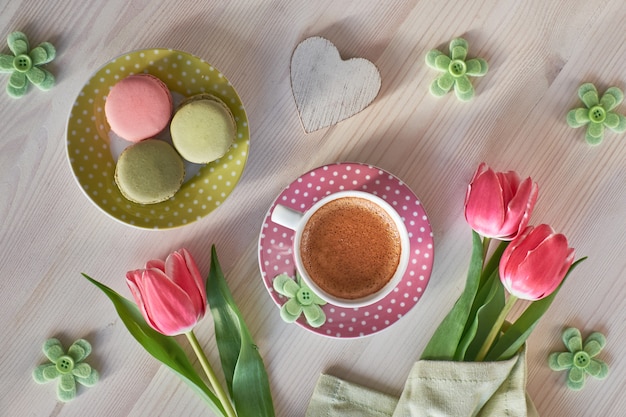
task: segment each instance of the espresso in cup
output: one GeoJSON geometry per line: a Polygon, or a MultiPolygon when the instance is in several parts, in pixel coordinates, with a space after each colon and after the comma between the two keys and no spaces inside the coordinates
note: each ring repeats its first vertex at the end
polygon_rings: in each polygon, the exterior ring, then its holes
{"type": "Polygon", "coordinates": [[[336,298],[350,300],[360,299],[377,293],[387,285],[398,269],[402,250],[401,236],[392,217],[378,204],[368,199],[357,197],[342,197],[326,203],[313,213],[302,229],[299,248],[302,265],[308,276],[320,289],[336,298]]]}
{"type": "Polygon", "coordinates": [[[410,240],[403,220],[396,210],[381,198],[367,192],[351,190],[337,192],[324,197],[303,213],[280,204],[275,206],[271,215],[272,221],[294,231],[294,260],[303,282],[322,299],[333,305],[348,308],[358,308],[373,304],[386,296],[399,284],[408,266],[409,258],[410,240]]]}

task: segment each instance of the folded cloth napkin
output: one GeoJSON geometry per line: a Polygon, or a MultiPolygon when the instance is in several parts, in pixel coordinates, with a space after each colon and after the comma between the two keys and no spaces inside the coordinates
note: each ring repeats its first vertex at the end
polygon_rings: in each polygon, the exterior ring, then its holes
{"type": "Polygon", "coordinates": [[[397,398],[345,381],[330,375],[322,374],[319,378],[305,415],[307,417],[388,417],[392,416],[398,402],[397,398]]]}
{"type": "Polygon", "coordinates": [[[306,413],[306,417],[350,417],[355,416],[370,417],[476,417],[497,416],[520,417],[538,417],[538,413],[525,391],[526,373],[525,350],[508,361],[487,362],[417,361],[411,370],[400,399],[327,375],[321,375],[318,381],[306,413]]]}

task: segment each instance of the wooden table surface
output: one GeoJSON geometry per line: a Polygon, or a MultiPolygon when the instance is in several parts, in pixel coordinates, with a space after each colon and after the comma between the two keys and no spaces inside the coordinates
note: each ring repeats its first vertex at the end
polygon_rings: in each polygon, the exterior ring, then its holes
{"type": "MultiPolygon", "coordinates": [[[[230,286],[265,360],[278,416],[303,416],[321,371],[398,397],[410,368],[462,289],[471,247],[471,234],[462,212],[467,183],[482,160],[497,170],[514,170],[537,181],[541,192],[531,224],[547,223],[566,235],[579,256],[590,257],[572,275],[528,343],[528,390],[542,417],[621,416],[626,408],[626,288],[626,135],[607,132],[603,143],[593,148],[584,141],[584,128],[572,129],[565,123],[568,110],[582,105],[576,93],[580,84],[593,81],[601,92],[613,85],[626,90],[626,7],[623,0],[441,1],[177,1],[12,0],[0,5],[1,38],[18,29],[26,33],[33,45],[49,40],[57,47],[58,57],[46,67],[57,76],[57,84],[49,93],[33,89],[19,101],[0,93],[0,292],[3,332],[0,341],[0,416],[210,416],[204,403],[169,370],[152,359],[130,336],[107,299],[79,275],[84,271],[129,297],[124,273],[184,246],[197,258],[202,273],[208,273],[210,246],[215,243],[230,286]],[[249,158],[238,186],[219,208],[201,220],[181,228],[159,231],[134,228],[110,219],[87,199],[74,179],[66,153],[66,128],[69,112],[83,85],[98,68],[122,53],[143,48],[172,48],[198,55],[222,71],[239,93],[248,115],[251,134],[249,158]],[[402,319],[381,333],[358,339],[330,339],[283,322],[262,281],[256,252],[261,224],[275,197],[296,177],[315,167],[344,160],[373,164],[398,176],[419,196],[429,216],[435,240],[435,262],[430,282],[421,300],[402,319]],[[298,117],[289,79],[290,57],[297,44],[310,36],[322,36],[334,42],[344,58],[363,57],[376,64],[383,80],[380,94],[366,110],[334,126],[305,135],[298,117]],[[101,380],[94,388],[79,388],[78,398],[67,404],[56,402],[53,384],[36,385],[31,377],[32,369],[45,360],[40,347],[48,337],[58,337],[66,346],[84,336],[95,348],[87,361],[101,372],[101,380]],[[549,352],[565,350],[559,337],[566,326],[604,333],[609,341],[601,357],[610,364],[610,376],[604,381],[589,379],[581,393],[565,388],[565,373],[551,371],[546,364],[549,352]],[[425,65],[425,53],[433,47],[445,51],[450,40],[459,35],[468,39],[470,57],[485,57],[490,66],[487,76],[472,79],[478,95],[469,104],[458,101],[452,93],[437,99],[427,89],[438,73],[425,65]]],[[[218,361],[209,317],[196,330],[212,361],[218,361]]],[[[3,90],[9,75],[0,74],[3,90]]],[[[1,53],[10,53],[3,39],[1,53]]],[[[616,109],[626,115],[626,103],[616,109]]]]}

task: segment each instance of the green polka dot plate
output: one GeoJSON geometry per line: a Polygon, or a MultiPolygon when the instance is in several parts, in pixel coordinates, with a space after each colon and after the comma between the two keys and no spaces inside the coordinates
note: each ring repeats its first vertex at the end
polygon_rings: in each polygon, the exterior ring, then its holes
{"type": "MultiPolygon", "coordinates": [[[[246,165],[249,148],[249,136],[248,119],[241,101],[234,88],[222,73],[204,60],[184,52],[166,49],[148,49],[127,53],[109,62],[95,73],[83,87],[72,108],[67,125],[67,150],[68,158],[76,180],[86,196],[99,208],[114,219],[132,226],[149,229],[163,229],[179,227],[197,221],[210,213],[226,199],[238,182],[246,165]],[[160,203],[145,205],[134,203],[122,196],[114,180],[115,165],[117,158],[123,149],[130,144],[116,136],[109,127],[104,112],[104,104],[110,88],[118,81],[131,74],[148,73],[161,79],[168,87],[172,93],[175,105],[186,97],[203,93],[209,93],[219,98],[229,107],[236,121],[237,131],[235,141],[229,150],[222,158],[205,165],[186,164],[186,177],[181,189],[170,199],[160,203]]],[[[169,127],[158,137],[169,141],[169,127]]]]}

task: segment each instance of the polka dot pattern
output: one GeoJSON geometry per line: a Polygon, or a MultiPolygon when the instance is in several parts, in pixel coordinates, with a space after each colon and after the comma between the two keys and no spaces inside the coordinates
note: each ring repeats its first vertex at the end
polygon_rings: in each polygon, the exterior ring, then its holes
{"type": "Polygon", "coordinates": [[[305,174],[289,185],[275,200],[265,218],[259,238],[259,263],[265,285],[275,303],[280,307],[288,300],[273,290],[272,283],[274,277],[282,272],[295,277],[295,264],[293,258],[293,231],[272,222],[271,217],[274,207],[279,204],[301,211],[305,211],[321,198],[332,193],[344,190],[359,190],[368,192],[383,198],[398,211],[406,225],[411,243],[410,251],[411,255],[407,271],[401,283],[387,296],[377,303],[369,306],[355,309],[338,307],[328,304],[322,307],[328,319],[325,324],[318,328],[311,328],[302,317],[296,323],[313,332],[333,338],[356,338],[376,333],[392,325],[405,315],[421,298],[426,288],[432,271],[434,250],[432,232],[426,213],[419,200],[406,184],[388,172],[370,165],[355,163],[341,163],[319,167],[305,174]]]}
{"type": "Polygon", "coordinates": [[[81,90],[72,108],[67,125],[67,152],[69,161],[77,182],[90,200],[105,213],[117,220],[139,228],[160,229],[179,227],[201,219],[219,206],[232,191],[240,179],[247,160],[249,148],[249,134],[248,119],[240,99],[235,90],[223,74],[202,59],[184,52],[166,49],[152,49],[132,52],[116,58],[97,71],[81,90]],[[202,93],[210,93],[226,103],[234,116],[237,126],[237,135],[234,143],[228,153],[218,160],[200,167],[197,172],[186,181],[174,197],[162,203],[142,205],[128,201],[120,193],[114,181],[115,161],[119,153],[111,142],[110,128],[104,115],[104,104],[110,88],[118,81],[127,76],[138,73],[149,73],[161,79],[175,95],[186,97],[202,93]]]}

